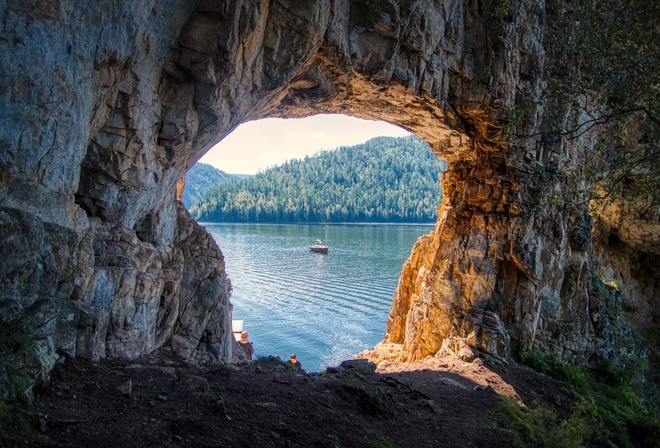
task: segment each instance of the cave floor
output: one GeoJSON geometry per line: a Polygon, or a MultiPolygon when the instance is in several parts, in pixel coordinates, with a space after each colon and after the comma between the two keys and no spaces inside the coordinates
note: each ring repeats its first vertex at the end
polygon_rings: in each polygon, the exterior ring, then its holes
{"type": "Polygon", "coordinates": [[[512,365],[507,368],[490,367],[480,359],[468,364],[458,359],[431,359],[417,364],[395,367],[371,375],[352,372],[309,374],[262,361],[242,366],[188,365],[163,352],[135,361],[104,361],[94,364],[79,360],[64,362],[54,373],[50,384],[37,393],[33,405],[38,417],[31,433],[10,437],[8,446],[67,447],[140,447],[145,446],[252,447],[508,447],[511,443],[494,429],[488,414],[497,411],[500,395],[511,395],[525,405],[537,400],[550,403],[569,402],[562,394],[559,383],[524,367],[512,365]]]}

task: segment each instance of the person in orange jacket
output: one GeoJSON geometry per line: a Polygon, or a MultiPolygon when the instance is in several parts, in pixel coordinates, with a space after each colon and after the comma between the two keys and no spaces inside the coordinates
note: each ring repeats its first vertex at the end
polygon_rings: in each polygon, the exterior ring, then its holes
{"type": "Polygon", "coordinates": [[[297,358],[296,354],[292,354],[287,362],[287,366],[296,368],[297,370],[301,370],[301,364],[297,359],[297,358]]]}
{"type": "Polygon", "coordinates": [[[241,337],[239,342],[241,346],[244,350],[245,351],[248,362],[252,362],[252,355],[254,354],[254,350],[252,342],[249,341],[248,336],[248,332],[244,330],[241,334],[241,337]]]}

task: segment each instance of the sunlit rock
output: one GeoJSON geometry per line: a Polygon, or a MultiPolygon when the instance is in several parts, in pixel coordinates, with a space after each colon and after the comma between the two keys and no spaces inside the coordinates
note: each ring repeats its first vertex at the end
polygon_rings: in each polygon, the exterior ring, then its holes
{"type": "MultiPolygon", "coordinates": [[[[587,205],[569,206],[554,200],[567,180],[580,175],[579,161],[588,151],[589,141],[534,141],[520,148],[501,144],[500,133],[509,118],[506,110],[543,87],[547,60],[543,40],[554,17],[553,1],[541,12],[538,5],[522,3],[516,16],[504,26],[496,24],[492,3],[451,1],[321,1],[317,2],[181,0],[120,0],[84,7],[71,0],[0,2],[0,83],[0,223],[0,324],[4,328],[28,328],[39,349],[28,375],[33,384],[62,356],[134,358],[168,344],[180,357],[225,362],[232,360],[230,285],[221,251],[178,201],[184,174],[209,148],[243,122],[264,117],[300,117],[324,111],[395,123],[423,138],[450,167],[443,177],[444,198],[435,231],[419,240],[402,272],[386,330],[383,359],[408,362],[452,350],[467,358],[473,351],[504,359],[517,349],[536,349],[581,363],[595,355],[617,360],[642,353],[620,309],[629,307],[637,318],[657,323],[660,318],[658,275],[658,215],[647,211],[596,220],[591,240],[587,205]],[[623,297],[605,292],[596,279],[601,274],[622,283],[623,297]]],[[[535,131],[552,106],[539,105],[528,126],[535,131]]]]}

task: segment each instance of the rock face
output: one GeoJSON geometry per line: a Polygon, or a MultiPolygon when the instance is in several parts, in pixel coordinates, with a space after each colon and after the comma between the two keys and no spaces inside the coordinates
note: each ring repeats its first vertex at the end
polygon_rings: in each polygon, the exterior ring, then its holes
{"type": "MultiPolygon", "coordinates": [[[[617,313],[621,305],[648,322],[659,322],[657,213],[638,213],[638,221],[613,217],[600,223],[593,242],[592,219],[584,206],[571,208],[553,199],[563,184],[579,175],[579,161],[590,141],[534,141],[523,147],[509,148],[498,143],[507,110],[528,94],[542,88],[547,64],[543,43],[544,23],[539,14],[551,16],[558,6],[550,0],[543,9],[521,6],[515,15],[501,19],[490,2],[466,0],[326,0],[306,3],[283,0],[126,0],[100,1],[82,8],[74,1],[0,1],[0,70],[2,86],[0,93],[0,257],[0,326],[9,334],[18,327],[34,344],[13,345],[12,360],[29,351],[25,377],[32,383],[45,376],[60,356],[133,358],[167,344],[182,357],[229,361],[232,355],[230,285],[220,250],[177,201],[177,185],[190,167],[212,146],[242,122],[269,116],[297,117],[328,111],[395,123],[425,139],[450,166],[443,180],[445,195],[436,231],[418,242],[402,273],[385,339],[400,348],[400,360],[414,360],[446,350],[463,351],[470,347],[504,358],[514,349],[534,347],[583,362],[595,355],[617,360],[640,351],[624,318],[617,313]],[[595,277],[598,270],[624,282],[624,296],[595,277]]],[[[538,126],[553,107],[540,105],[529,127],[538,126]]],[[[0,377],[17,384],[4,369],[0,377]]]]}

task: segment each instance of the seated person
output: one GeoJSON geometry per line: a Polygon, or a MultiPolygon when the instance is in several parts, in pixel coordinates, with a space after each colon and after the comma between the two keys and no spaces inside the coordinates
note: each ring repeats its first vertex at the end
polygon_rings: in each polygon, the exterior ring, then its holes
{"type": "Polygon", "coordinates": [[[297,358],[296,354],[292,354],[286,364],[287,364],[287,367],[293,367],[297,369],[297,370],[301,370],[301,364],[297,359],[297,358]]]}
{"type": "Polygon", "coordinates": [[[246,356],[247,361],[250,362],[252,361],[252,357],[254,353],[252,342],[249,341],[248,336],[248,332],[246,331],[241,332],[241,337],[239,342],[242,348],[245,350],[246,356]]]}

